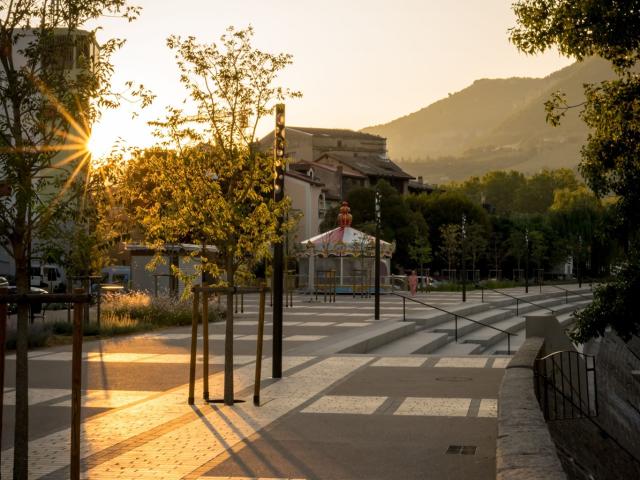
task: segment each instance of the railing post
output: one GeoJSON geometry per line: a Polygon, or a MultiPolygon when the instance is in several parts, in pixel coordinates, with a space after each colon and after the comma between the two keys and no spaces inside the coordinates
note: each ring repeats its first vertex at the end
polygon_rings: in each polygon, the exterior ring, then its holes
{"type": "Polygon", "coordinates": [[[508,333],[506,333],[507,337],[508,347],[507,354],[510,355],[510,339],[511,335],[508,333]]]}
{"type": "Polygon", "coordinates": [[[197,337],[198,325],[199,301],[199,295],[198,291],[194,289],[193,292],[192,321],[192,334],[191,343],[190,360],[189,383],[189,389],[188,404],[193,406],[194,402],[195,381],[196,361],[197,337]]]}
{"type": "Polygon", "coordinates": [[[481,287],[481,303],[484,303],[484,287],[481,287]]]}
{"type": "Polygon", "coordinates": [[[568,302],[568,290],[565,289],[565,304],[569,303],[568,302]]]}
{"type": "MultiPolygon", "coordinates": [[[[71,441],[70,464],[70,478],[73,480],[79,480],[80,476],[80,434],[81,412],[81,385],[82,353],[83,327],[83,316],[84,304],[79,301],[74,302],[73,327],[72,354],[71,409],[71,441]]],[[[77,288],[74,292],[79,295],[86,291],[82,288],[77,288]]]]}
{"type": "Polygon", "coordinates": [[[520,299],[516,298],[516,316],[519,316],[519,300],[520,299]]]}
{"type": "MultiPolygon", "coordinates": [[[[4,303],[0,303],[0,420],[3,418],[3,409],[4,387],[5,354],[6,336],[7,312],[7,304],[3,302],[4,303]]],[[[6,294],[8,290],[5,288],[0,288],[0,295],[6,294]]],[[[0,422],[0,441],[2,437],[2,422],[0,422]]]]}
{"type": "Polygon", "coordinates": [[[208,292],[203,289],[202,292],[202,319],[203,341],[203,396],[204,400],[209,400],[209,341],[208,318],[208,292]]]}
{"type": "Polygon", "coordinates": [[[403,321],[406,321],[406,299],[403,295],[403,321]]]}
{"type": "Polygon", "coordinates": [[[458,340],[458,316],[454,314],[455,328],[455,341],[457,344],[458,340]]]}
{"type": "Polygon", "coordinates": [[[261,367],[263,344],[265,309],[265,288],[263,284],[260,289],[259,304],[258,334],[257,339],[256,364],[253,401],[254,405],[259,406],[260,404],[260,394],[261,372],[261,367]]]}
{"type": "Polygon", "coordinates": [[[244,313],[244,294],[242,293],[240,294],[241,304],[241,313],[244,313]]]}

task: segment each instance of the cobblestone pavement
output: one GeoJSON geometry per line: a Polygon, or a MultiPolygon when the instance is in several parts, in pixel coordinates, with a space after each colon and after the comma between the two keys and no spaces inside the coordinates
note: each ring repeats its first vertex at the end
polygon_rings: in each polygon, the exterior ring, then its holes
{"type": "MultiPolygon", "coordinates": [[[[295,297],[294,307],[285,310],[284,373],[282,380],[271,380],[270,337],[266,337],[260,408],[251,403],[255,370],[256,299],[248,296],[235,324],[235,397],[245,401],[232,407],[200,401],[194,406],[187,405],[189,328],[178,328],[85,344],[83,367],[83,413],[81,454],[83,478],[99,479],[262,478],[455,478],[458,473],[470,478],[488,478],[494,473],[496,396],[506,357],[384,357],[369,355],[298,355],[301,346],[366,327],[372,322],[373,300],[338,297],[337,303],[308,302],[308,298],[295,297]],[[462,455],[447,453],[451,446],[468,447],[462,455]],[[429,472],[445,472],[446,477],[430,476],[429,472]]],[[[30,478],[61,479],[69,477],[70,347],[32,351],[30,355],[30,478]]],[[[5,385],[1,471],[3,478],[11,478],[15,359],[8,355],[5,385]]],[[[222,324],[211,324],[210,390],[214,398],[222,395],[222,324]]],[[[400,318],[403,304],[396,299],[383,298],[383,318],[400,318]]],[[[459,303],[459,294],[431,294],[428,301],[442,305],[459,303]]],[[[201,369],[195,391],[202,393],[201,369]]]]}

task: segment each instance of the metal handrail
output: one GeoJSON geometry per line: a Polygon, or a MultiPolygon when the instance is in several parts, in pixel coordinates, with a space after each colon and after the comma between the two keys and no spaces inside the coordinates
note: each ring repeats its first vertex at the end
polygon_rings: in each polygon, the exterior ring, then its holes
{"type": "Polygon", "coordinates": [[[548,285],[548,286],[559,289],[560,290],[565,292],[565,303],[568,303],[568,294],[571,293],[578,296],[588,299],[590,299],[590,298],[577,292],[563,288],[557,285],[548,285]]]}
{"type": "Polygon", "coordinates": [[[507,354],[510,355],[510,336],[518,336],[517,334],[498,328],[489,324],[484,323],[459,314],[455,313],[425,302],[423,302],[414,298],[405,296],[398,293],[392,292],[391,294],[403,298],[403,321],[406,321],[406,299],[422,305],[442,312],[454,316],[455,328],[455,342],[458,343],[458,317],[492,329],[498,331],[507,335],[507,341],[508,345],[507,354]]]}
{"type": "Polygon", "coordinates": [[[547,310],[552,313],[555,313],[556,311],[552,309],[525,299],[514,296],[498,290],[486,287],[479,285],[475,285],[480,288],[481,288],[482,292],[481,291],[482,297],[482,302],[484,302],[484,289],[489,290],[502,295],[512,298],[516,300],[516,316],[519,316],[519,302],[521,301],[535,306],[543,309],[547,310]]]}

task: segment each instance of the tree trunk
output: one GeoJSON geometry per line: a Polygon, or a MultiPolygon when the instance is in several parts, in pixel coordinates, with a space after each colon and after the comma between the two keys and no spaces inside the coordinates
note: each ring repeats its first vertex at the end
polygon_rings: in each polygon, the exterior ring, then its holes
{"type": "MultiPolygon", "coordinates": [[[[29,304],[19,303],[17,315],[16,367],[15,410],[14,453],[14,478],[27,480],[28,476],[28,430],[29,425],[28,408],[28,340],[29,318],[29,304]]],[[[16,284],[18,293],[30,293],[30,268],[27,250],[22,243],[18,242],[13,244],[13,250],[16,267],[16,284]]]]}
{"type": "MultiPolygon", "coordinates": [[[[234,396],[233,359],[234,349],[233,341],[234,333],[233,322],[234,294],[231,290],[227,295],[226,323],[225,328],[225,351],[224,374],[224,403],[227,405],[234,405],[234,396]]],[[[233,289],[235,285],[234,282],[234,274],[233,257],[231,253],[227,252],[227,257],[225,261],[225,268],[227,276],[227,284],[229,288],[233,289]]]]}

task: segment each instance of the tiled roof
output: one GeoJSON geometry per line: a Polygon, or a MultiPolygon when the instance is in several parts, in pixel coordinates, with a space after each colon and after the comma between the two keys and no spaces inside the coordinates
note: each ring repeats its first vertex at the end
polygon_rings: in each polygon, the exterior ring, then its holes
{"type": "Polygon", "coordinates": [[[317,186],[324,186],[324,183],[305,174],[297,171],[291,170],[285,171],[285,175],[317,186]]]}
{"type": "Polygon", "coordinates": [[[294,130],[313,135],[324,136],[350,138],[356,138],[372,140],[385,140],[384,137],[346,129],[313,128],[306,127],[286,126],[287,130],[294,130]]]}
{"type": "Polygon", "coordinates": [[[387,178],[392,178],[413,179],[413,176],[405,172],[389,159],[383,158],[377,155],[366,155],[360,154],[354,157],[353,153],[331,152],[321,156],[318,160],[327,157],[333,158],[366,175],[387,178]]]}

